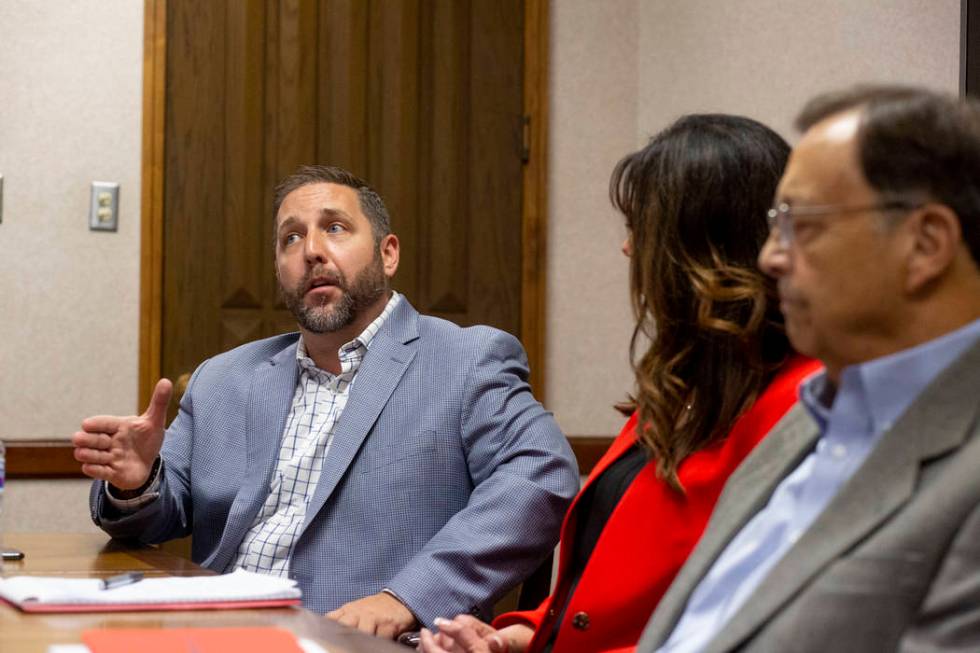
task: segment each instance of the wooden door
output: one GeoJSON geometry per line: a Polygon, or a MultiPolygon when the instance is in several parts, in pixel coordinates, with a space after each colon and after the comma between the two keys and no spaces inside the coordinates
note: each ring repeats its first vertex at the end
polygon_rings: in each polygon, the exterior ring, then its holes
{"type": "Polygon", "coordinates": [[[465,324],[486,323],[522,335],[522,286],[528,255],[522,220],[522,177],[527,150],[524,113],[525,0],[168,0],[156,9],[166,15],[165,92],[160,357],[160,373],[171,378],[191,370],[207,357],[254,339],[296,329],[292,318],[277,299],[273,268],[272,187],[303,162],[340,165],[367,179],[385,199],[402,244],[402,261],[393,285],[421,311],[465,324]]]}

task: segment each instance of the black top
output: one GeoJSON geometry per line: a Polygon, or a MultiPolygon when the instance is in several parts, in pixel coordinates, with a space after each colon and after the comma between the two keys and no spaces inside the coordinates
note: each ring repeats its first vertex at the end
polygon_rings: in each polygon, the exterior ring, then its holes
{"type": "Polygon", "coordinates": [[[552,609],[561,610],[542,653],[550,653],[565,615],[569,601],[574,592],[604,527],[621,499],[637,475],[649,461],[645,451],[639,444],[634,444],[626,453],[608,467],[585,492],[579,500],[576,509],[578,524],[576,529],[568,572],[570,580],[564,593],[553,598],[552,609]]]}

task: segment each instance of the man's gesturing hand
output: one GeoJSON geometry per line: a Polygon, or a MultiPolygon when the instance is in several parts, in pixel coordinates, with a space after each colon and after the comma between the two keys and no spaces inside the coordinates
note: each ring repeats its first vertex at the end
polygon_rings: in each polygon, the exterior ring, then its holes
{"type": "Polygon", "coordinates": [[[154,462],[162,446],[166,413],[173,389],[171,382],[162,378],[156,386],[148,408],[143,415],[126,417],[112,416],[98,416],[86,418],[81,425],[82,430],[75,433],[72,438],[75,459],[82,463],[82,472],[93,478],[106,481],[123,491],[138,488],[148,480],[154,462]]]}
{"type": "Polygon", "coordinates": [[[350,602],[327,614],[327,617],[366,633],[389,639],[393,639],[403,632],[411,629],[417,625],[415,617],[407,607],[389,594],[383,592],[350,602]]]}

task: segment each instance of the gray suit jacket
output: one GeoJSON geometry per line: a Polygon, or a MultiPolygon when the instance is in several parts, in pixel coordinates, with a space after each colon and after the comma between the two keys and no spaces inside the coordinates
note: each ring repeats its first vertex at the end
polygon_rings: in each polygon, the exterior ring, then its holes
{"type": "MultiPolygon", "coordinates": [[[[299,582],[306,606],[322,613],[387,587],[401,596],[423,623],[430,624],[435,617],[473,611],[488,619],[495,600],[529,573],[554,548],[563,514],[578,487],[578,473],[570,447],[552,418],[532,396],[527,385],[526,357],[516,338],[489,327],[462,328],[440,319],[420,316],[404,297],[373,340],[357,373],[292,556],[289,574],[299,582]]],[[[92,507],[94,521],[112,535],[154,543],[193,533],[193,560],[219,572],[228,571],[243,538],[267,496],[299,373],[296,361],[297,333],[253,342],[204,362],[195,372],[164,441],[161,498],[131,515],[120,515],[105,499],[101,483],[93,484],[92,507]]]]}
{"type": "MultiPolygon", "coordinates": [[[[708,646],[706,651],[803,652],[980,650],[980,346],[979,342],[938,377],[884,435],[868,459],[708,646]]],[[[703,537],[656,610],[641,639],[638,651],[649,653],[656,650],[672,632],[692,592],[736,533],[766,504],[775,488],[814,447],[819,432],[805,410],[798,404],[730,477],[703,537]]]]}

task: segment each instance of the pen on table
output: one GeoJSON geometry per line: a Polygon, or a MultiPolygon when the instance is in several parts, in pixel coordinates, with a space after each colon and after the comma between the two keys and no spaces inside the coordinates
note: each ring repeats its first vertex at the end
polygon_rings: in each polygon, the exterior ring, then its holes
{"type": "Polygon", "coordinates": [[[132,584],[140,581],[144,578],[144,574],[141,572],[131,572],[110,577],[102,580],[102,590],[108,590],[132,584]]]}
{"type": "Polygon", "coordinates": [[[25,556],[23,552],[15,549],[3,549],[2,552],[2,560],[9,560],[13,561],[22,560],[25,556]]]}

